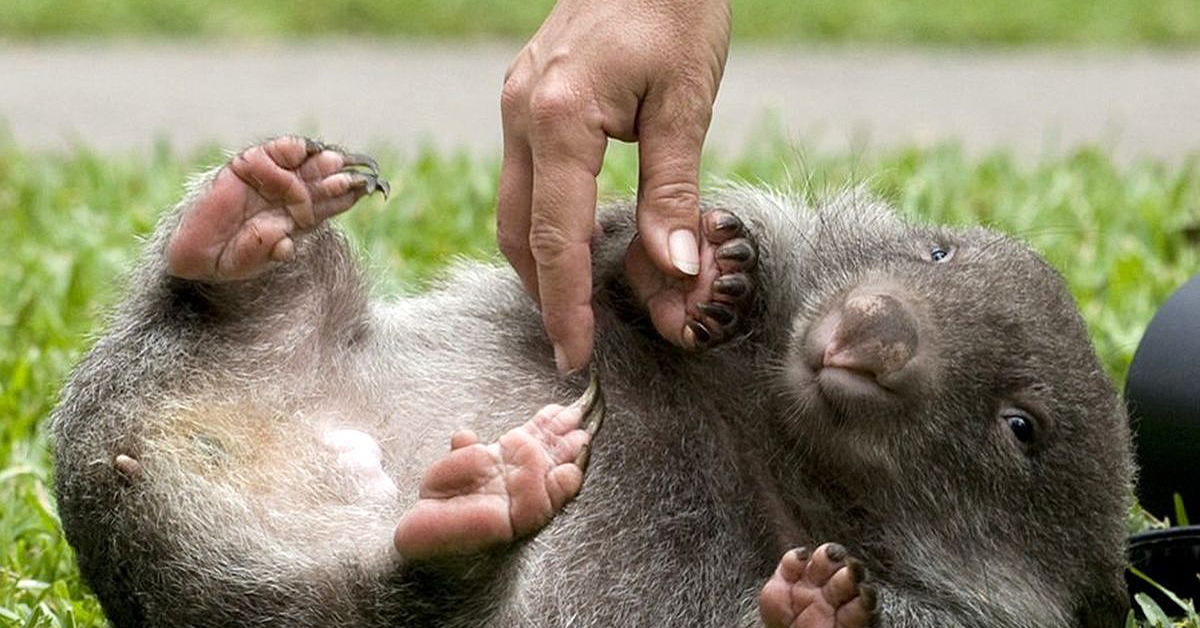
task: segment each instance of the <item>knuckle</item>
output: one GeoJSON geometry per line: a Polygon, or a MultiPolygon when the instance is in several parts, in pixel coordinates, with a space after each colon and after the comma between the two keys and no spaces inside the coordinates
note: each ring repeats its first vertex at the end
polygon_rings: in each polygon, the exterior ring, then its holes
{"type": "Polygon", "coordinates": [[[523,111],[528,98],[528,91],[527,82],[520,72],[511,73],[505,80],[501,90],[500,102],[502,115],[506,118],[516,115],[523,111]]]}
{"type": "Polygon", "coordinates": [[[695,217],[699,209],[699,191],[697,183],[693,181],[674,181],[657,183],[653,185],[643,198],[642,207],[650,210],[656,214],[674,217],[695,217]]]}
{"type": "Polygon", "coordinates": [[[530,97],[530,114],[535,126],[554,126],[560,121],[571,116],[579,109],[580,97],[577,91],[564,81],[558,80],[543,82],[534,89],[530,97]]]}
{"type": "Polygon", "coordinates": [[[558,225],[548,222],[535,222],[530,231],[528,239],[528,246],[538,264],[552,264],[571,248],[572,242],[565,231],[558,225]]]}

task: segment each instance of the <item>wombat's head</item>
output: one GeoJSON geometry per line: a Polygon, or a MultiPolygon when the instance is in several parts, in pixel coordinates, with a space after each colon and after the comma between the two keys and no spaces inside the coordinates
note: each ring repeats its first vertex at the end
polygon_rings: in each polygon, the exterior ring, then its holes
{"type": "Polygon", "coordinates": [[[844,202],[818,214],[803,239],[805,243],[787,266],[800,283],[781,376],[795,412],[787,423],[848,494],[895,500],[880,509],[926,511],[934,518],[961,518],[961,534],[983,533],[1003,547],[1030,552],[1033,560],[1066,581],[1107,579],[1099,588],[1120,595],[1125,516],[1131,499],[1132,467],[1125,411],[1098,361],[1076,307],[1059,274],[1027,246],[1007,236],[982,228],[954,229],[908,224],[884,208],[858,202],[844,202]]]}

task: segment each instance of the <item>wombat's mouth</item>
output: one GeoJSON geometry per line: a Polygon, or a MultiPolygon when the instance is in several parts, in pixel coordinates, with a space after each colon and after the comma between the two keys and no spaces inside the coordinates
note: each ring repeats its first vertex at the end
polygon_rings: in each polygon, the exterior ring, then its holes
{"type": "Polygon", "coordinates": [[[863,406],[895,403],[904,396],[915,392],[921,373],[918,351],[920,347],[920,323],[915,309],[896,289],[876,286],[859,286],[838,301],[806,331],[790,368],[795,383],[837,407],[858,409],[863,406]]]}

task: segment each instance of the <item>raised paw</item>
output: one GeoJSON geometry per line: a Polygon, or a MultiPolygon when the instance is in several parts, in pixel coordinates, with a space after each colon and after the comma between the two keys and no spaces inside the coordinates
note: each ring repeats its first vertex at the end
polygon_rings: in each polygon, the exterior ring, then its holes
{"type": "Polygon", "coordinates": [[[868,575],[862,563],[850,557],[845,547],[835,543],[827,543],[810,552],[804,548],[790,550],[782,558],[773,576],[764,587],[760,595],[760,614],[767,628],[864,628],[872,626],[877,602],[874,588],[868,582],[868,575]]]}
{"type": "Polygon", "coordinates": [[[218,281],[245,279],[261,273],[273,262],[287,261],[294,253],[296,236],[312,229],[328,218],[349,209],[359,198],[379,190],[386,196],[389,190],[388,184],[380,178],[377,164],[370,157],[349,153],[306,138],[286,136],[274,139],[241,152],[220,169],[211,182],[184,211],[167,247],[167,262],[171,274],[188,279],[218,281]]]}
{"type": "Polygon", "coordinates": [[[595,403],[577,403],[568,407],[547,405],[525,424],[508,432],[492,444],[483,444],[472,431],[459,431],[451,437],[451,452],[433,464],[422,481],[419,502],[403,516],[397,527],[394,539],[397,550],[405,558],[418,560],[480,551],[533,534],[546,525],[581,489],[588,444],[599,420],[595,403]]]}
{"type": "Polygon", "coordinates": [[[703,213],[699,271],[696,275],[679,278],[666,275],[655,267],[637,239],[631,244],[625,260],[626,277],[636,297],[647,309],[657,332],[667,340],[681,347],[698,350],[713,347],[736,336],[744,328],[755,285],[754,272],[758,259],[758,249],[741,220],[731,212],[723,210],[710,210],[703,213]]]}

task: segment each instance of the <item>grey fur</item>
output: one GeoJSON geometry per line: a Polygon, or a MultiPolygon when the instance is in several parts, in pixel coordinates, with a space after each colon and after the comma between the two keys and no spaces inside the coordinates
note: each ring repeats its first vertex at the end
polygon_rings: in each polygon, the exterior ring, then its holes
{"type": "Polygon", "coordinates": [[[987,230],[913,226],[853,192],[812,211],[785,195],[740,188],[712,194],[708,203],[738,213],[758,241],[760,258],[751,332],[701,355],[686,354],[658,339],[624,284],[621,259],[634,227],[629,206],[608,207],[595,248],[597,338],[594,366],[604,383],[608,411],[581,495],[540,533],[509,548],[444,564],[402,565],[391,548],[390,535],[426,467],[444,451],[451,431],[469,426],[487,440],[526,420],[542,405],[577,397],[587,379],[557,377],[538,312],[508,268],[464,265],[430,293],[386,302],[370,300],[351,254],[334,230],[323,227],[299,240],[295,259],[252,281],[204,286],[165,274],[164,244],[178,217],[211,182],[210,172],[161,224],[104,336],[75,371],[54,414],[57,491],[63,524],[85,576],[116,626],[757,626],[756,596],[785,549],[839,541],[866,564],[879,595],[880,627],[1115,626],[1127,606],[1122,581],[1124,524],[1132,473],[1125,414],[1095,357],[1074,305],[1058,275],[1025,246],[987,230]],[[790,347],[833,297],[864,280],[882,276],[925,302],[941,347],[937,381],[899,414],[839,422],[798,399],[786,376],[790,347]],[[374,434],[405,501],[383,505],[360,502],[315,441],[315,430],[335,423],[374,434]],[[1019,390],[1034,397],[1051,425],[1049,441],[1026,456],[1012,447],[993,419],[998,400],[1019,390]],[[921,257],[930,244],[957,244],[955,263],[934,266],[921,257]],[[135,457],[139,473],[122,473],[118,455],[135,457]]]}

